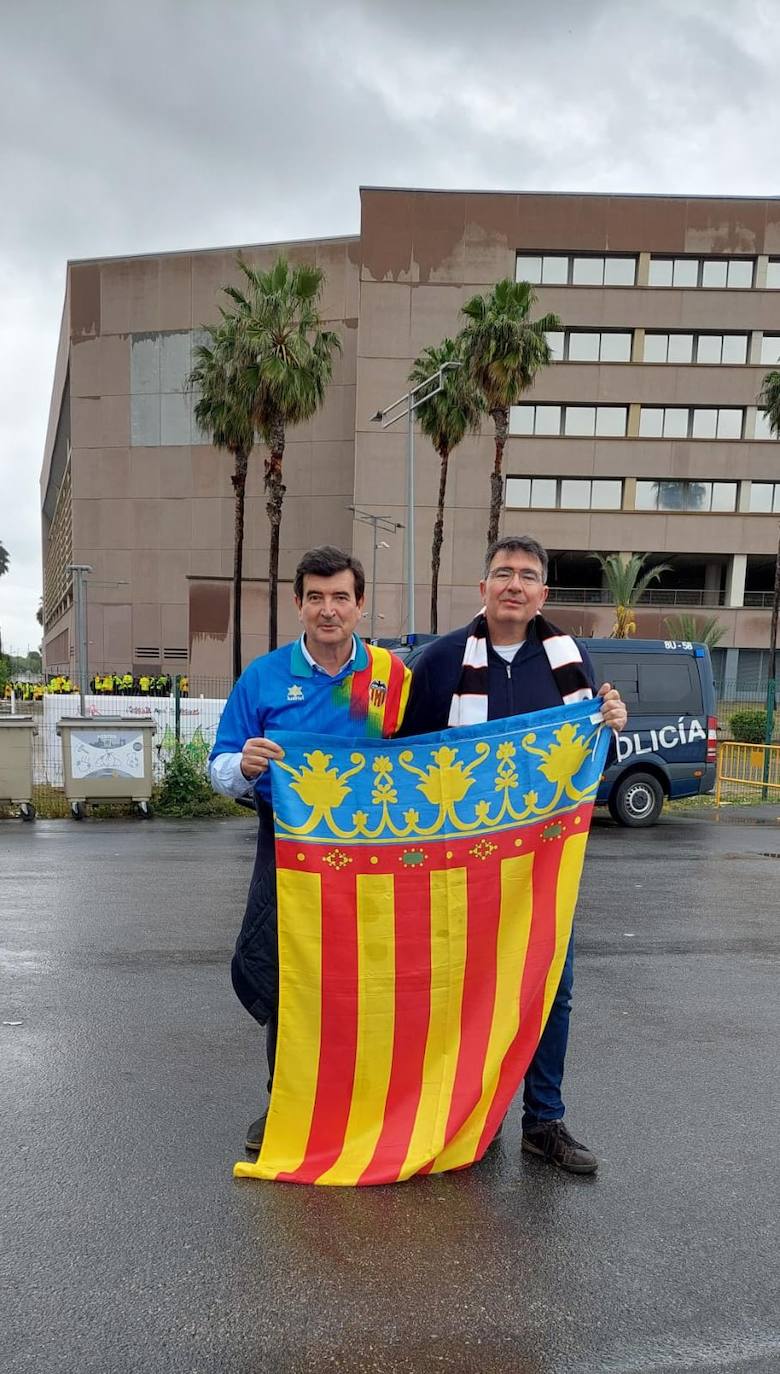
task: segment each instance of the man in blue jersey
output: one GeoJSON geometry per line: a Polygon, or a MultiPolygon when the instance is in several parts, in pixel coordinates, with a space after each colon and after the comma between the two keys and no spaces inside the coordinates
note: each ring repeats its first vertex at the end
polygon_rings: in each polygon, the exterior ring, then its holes
{"type": "MultiPolygon", "coordinates": [[[[271,737],[276,730],[306,731],[318,735],[391,737],[401,723],[411,677],[400,661],[386,650],[362,642],[355,632],[364,607],[365,576],[359,560],[330,545],[309,551],[299,562],[294,581],[294,596],[303,631],[299,639],[251,662],[237,681],[223,711],[210,759],[211,782],[217,792],[234,797],[254,796],[259,818],[257,852],[244,918],[230,969],[235,993],[252,1016],[267,1027],[268,1072],[273,1073],[276,1043],[278,996],[278,954],[276,932],[276,881],[269,762],[284,755],[271,737]]],[[[263,1115],[247,1129],[246,1149],[258,1151],[266,1123],[263,1115]]]]}
{"type": "MultiPolygon", "coordinates": [[[[551,708],[596,694],[594,670],[585,646],[552,625],[540,614],[547,598],[547,553],[538,542],[525,536],[503,538],[489,547],[480,592],[484,609],[470,625],[451,632],[428,645],[414,666],[411,693],[400,734],[411,735],[551,708]]],[[[561,1092],[568,1035],[573,977],[573,941],[572,937],[555,1001],[524,1082],[523,1149],[570,1172],[587,1175],[598,1169],[596,1155],[571,1136],[563,1122],[564,1108],[561,1092]]],[[[627,710],[617,691],[605,683],[598,691],[604,725],[618,731],[626,726],[627,710]]]]}

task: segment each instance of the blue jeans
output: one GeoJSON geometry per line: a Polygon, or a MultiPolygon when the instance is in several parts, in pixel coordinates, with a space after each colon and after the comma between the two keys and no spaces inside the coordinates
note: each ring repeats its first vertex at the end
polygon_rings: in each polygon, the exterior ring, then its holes
{"type": "Polygon", "coordinates": [[[538,1047],[525,1075],[522,1125],[524,1129],[546,1122],[563,1118],[565,1110],[561,1095],[561,1089],[568,1036],[572,994],[574,940],[571,936],[558,990],[538,1047]]]}

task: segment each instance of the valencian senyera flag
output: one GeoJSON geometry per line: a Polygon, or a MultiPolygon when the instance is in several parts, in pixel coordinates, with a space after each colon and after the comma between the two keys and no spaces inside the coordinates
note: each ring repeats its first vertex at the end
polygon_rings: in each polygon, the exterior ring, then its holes
{"type": "Polygon", "coordinates": [[[266,1131],[258,1159],[235,1164],[235,1176],[332,1185],[381,1184],[470,1165],[487,1150],[534,1053],[558,986],[568,945],[593,804],[609,741],[594,700],[398,741],[325,738],[279,733],[286,757],[271,766],[276,837],[280,990],[277,1055],[266,1131]]]}

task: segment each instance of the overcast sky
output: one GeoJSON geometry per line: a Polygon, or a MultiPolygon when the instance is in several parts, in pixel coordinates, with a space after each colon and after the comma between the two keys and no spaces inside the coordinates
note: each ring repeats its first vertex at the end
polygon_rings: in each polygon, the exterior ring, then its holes
{"type": "Polygon", "coordinates": [[[0,631],[5,649],[24,653],[41,639],[35,616],[41,589],[39,480],[67,259],[354,233],[359,225],[358,185],[753,195],[777,195],[780,116],[780,0],[452,0],[211,0],[5,0],[0,18],[0,535],[11,557],[10,571],[0,582],[0,631]]]}

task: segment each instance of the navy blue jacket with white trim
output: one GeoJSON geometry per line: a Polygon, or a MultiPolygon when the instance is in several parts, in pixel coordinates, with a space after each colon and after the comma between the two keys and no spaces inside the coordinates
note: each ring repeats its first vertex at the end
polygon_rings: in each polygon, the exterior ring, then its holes
{"type": "MultiPolygon", "coordinates": [[[[560,706],[561,696],[547,656],[531,621],[525,643],[510,665],[497,654],[487,638],[488,678],[488,718],[492,720],[560,706]]],[[[400,735],[408,736],[442,730],[447,727],[452,697],[459,683],[466,642],[470,626],[464,626],[428,644],[412,668],[412,685],[400,735]]],[[[583,641],[575,640],[583,658],[583,669],[595,695],[596,685],[593,665],[583,641]]]]}

